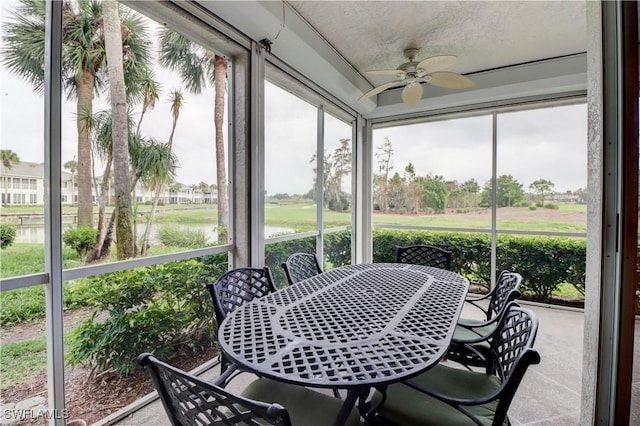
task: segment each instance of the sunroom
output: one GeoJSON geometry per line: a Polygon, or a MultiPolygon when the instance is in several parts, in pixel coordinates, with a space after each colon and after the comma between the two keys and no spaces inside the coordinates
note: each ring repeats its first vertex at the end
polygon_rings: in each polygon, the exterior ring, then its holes
{"type": "MultiPolygon", "coordinates": [[[[540,408],[554,415],[517,415],[514,424],[640,424],[640,392],[636,279],[638,143],[638,14],[636,2],[313,2],[309,1],[167,2],[122,1],[120,19],[136,17],[150,30],[149,55],[158,85],[155,103],[143,111],[144,97],[133,107],[138,130],[150,138],[170,143],[176,158],[172,184],[144,181],[135,190],[141,251],[150,250],[134,259],[85,262],[70,254],[65,236],[71,219],[80,221],[81,191],[95,201],[96,219],[102,204],[110,211],[97,188],[109,185],[110,157],[93,148],[89,182],[80,176],[79,118],[87,110],[67,92],[62,2],[46,2],[44,98],[3,66],[3,143],[25,161],[44,162],[44,203],[27,212],[3,205],[3,221],[39,214],[43,222],[34,246],[45,258],[34,270],[2,270],[1,291],[8,299],[36,298],[47,310],[36,322],[46,358],[46,394],[13,378],[1,400],[4,408],[30,410],[25,421],[63,425],[71,418],[86,418],[90,423],[114,424],[145,404],[104,396],[119,377],[145,373],[115,362],[96,342],[101,335],[117,340],[116,306],[129,313],[155,299],[161,307],[188,299],[164,299],[163,287],[206,295],[202,280],[176,284],[171,277],[192,275],[205,280],[237,267],[269,267],[278,287],[286,284],[281,264],[292,252],[315,252],[326,270],[352,264],[393,262],[396,246],[423,243],[445,246],[453,252],[452,269],[476,284],[491,287],[506,264],[518,270],[539,302],[524,301],[543,317],[538,335],[544,366],[559,377],[556,382],[523,381],[540,387],[540,408]],[[173,34],[188,42],[192,63],[209,60],[192,81],[171,51],[173,34]],[[564,316],[549,300],[566,290],[580,295],[581,307],[564,316]],[[71,173],[73,207],[62,207],[60,181],[65,170],[71,173]],[[93,382],[93,395],[102,395],[98,412],[75,389],[83,382],[93,382]],[[423,60],[435,57],[442,62],[418,76],[410,74],[423,60]],[[24,115],[40,133],[40,139],[28,140],[24,115]],[[169,244],[186,233],[199,242],[169,244]],[[17,101],[24,93],[35,102],[36,109],[17,101]],[[571,246],[565,251],[543,251],[554,244],[571,246]],[[36,398],[40,405],[18,405],[36,398]],[[580,339],[564,338],[578,330],[580,339]],[[143,287],[153,281],[153,292],[143,287]]],[[[185,350],[200,363],[210,360],[216,348],[199,338],[186,345],[146,348],[174,360],[185,350]]],[[[155,319],[150,312],[126,319],[141,337],[165,333],[141,317],[155,319]]],[[[109,96],[96,85],[93,112],[110,107],[109,96]]],[[[191,323],[176,316],[174,328],[209,327],[213,317],[191,323]]],[[[2,200],[13,200],[20,189],[14,177],[2,200]]],[[[22,1],[3,4],[3,25],[22,1]]],[[[17,333],[8,326],[1,340],[10,348],[17,333]]],[[[137,349],[146,342],[141,338],[123,344],[137,349]]],[[[128,382],[123,393],[145,393],[128,382]]],[[[32,349],[17,345],[23,356],[32,349]]],[[[89,137],[97,139],[98,123],[89,137]]],[[[5,180],[12,167],[4,164],[5,180]]]]}

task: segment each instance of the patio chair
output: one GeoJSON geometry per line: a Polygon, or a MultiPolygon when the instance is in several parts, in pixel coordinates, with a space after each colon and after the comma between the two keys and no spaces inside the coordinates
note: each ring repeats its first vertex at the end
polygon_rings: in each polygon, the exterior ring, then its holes
{"type": "Polygon", "coordinates": [[[396,262],[399,263],[415,264],[425,266],[429,266],[447,270],[451,270],[451,252],[438,247],[423,245],[411,245],[413,246],[397,247],[396,256],[396,262]]]}
{"type": "MultiPolygon", "coordinates": [[[[225,273],[213,283],[208,283],[206,286],[211,296],[214,306],[215,316],[219,326],[228,314],[232,312],[239,306],[254,299],[259,298],[275,290],[271,273],[269,267],[259,268],[244,267],[231,270],[225,273]]],[[[221,362],[221,371],[225,371],[230,366],[230,362],[222,352],[220,356],[221,362]]]]}
{"type": "Polygon", "coordinates": [[[534,313],[511,303],[493,334],[488,367],[485,372],[470,371],[440,364],[408,381],[390,385],[384,393],[376,391],[373,398],[373,405],[378,404],[371,419],[379,423],[386,422],[401,425],[425,426],[430,425],[499,425],[510,424],[507,414],[508,409],[521,381],[529,366],[540,362],[540,356],[533,348],[538,325],[538,320],[534,313]]]}
{"type": "Polygon", "coordinates": [[[519,298],[521,294],[518,289],[522,279],[520,274],[508,271],[502,271],[493,290],[484,296],[476,297],[467,297],[466,302],[480,310],[485,318],[481,320],[462,318],[458,321],[450,347],[446,358],[466,366],[486,367],[486,362],[490,348],[488,339],[497,326],[509,303],[519,298]],[[490,300],[486,309],[478,303],[485,300],[490,300]]]}
{"type": "Polygon", "coordinates": [[[286,261],[281,265],[285,272],[289,285],[291,285],[310,277],[317,275],[323,272],[320,266],[316,255],[312,253],[294,253],[288,257],[286,261]]]}
{"type": "MultiPolygon", "coordinates": [[[[159,360],[149,353],[143,353],[136,358],[140,366],[147,367],[161,400],[166,413],[174,426],[200,425],[277,425],[281,426],[310,424],[331,426],[340,409],[342,402],[331,397],[306,388],[262,378],[252,381],[239,396],[223,388],[226,380],[236,367],[232,366],[213,382],[203,380],[159,360]]],[[[352,426],[359,425],[359,414],[353,409],[346,424],[352,426]]]]}

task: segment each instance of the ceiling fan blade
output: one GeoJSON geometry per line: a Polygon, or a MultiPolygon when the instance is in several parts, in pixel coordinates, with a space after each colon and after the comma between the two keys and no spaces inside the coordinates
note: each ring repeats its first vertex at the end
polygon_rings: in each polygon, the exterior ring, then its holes
{"type": "Polygon", "coordinates": [[[358,100],[362,100],[366,98],[368,98],[377,94],[389,88],[402,81],[403,80],[397,80],[395,81],[389,82],[376,87],[368,92],[367,92],[361,96],[358,100]]]}
{"type": "Polygon", "coordinates": [[[403,89],[402,94],[402,99],[404,103],[410,106],[415,106],[422,98],[423,93],[423,89],[421,84],[417,82],[414,82],[409,84],[403,89]]]}
{"type": "Polygon", "coordinates": [[[450,72],[433,72],[427,77],[429,84],[440,87],[456,89],[469,88],[474,86],[474,82],[468,78],[459,74],[450,72]]]}
{"type": "Polygon", "coordinates": [[[418,70],[422,69],[427,74],[434,72],[440,71],[446,69],[450,67],[457,62],[457,56],[453,55],[439,55],[441,56],[436,56],[425,59],[418,64],[416,68],[418,70]]]}
{"type": "Polygon", "coordinates": [[[406,74],[406,72],[402,70],[394,69],[384,69],[380,70],[372,70],[366,71],[367,74],[372,75],[396,75],[400,78],[404,78],[406,74]]]}

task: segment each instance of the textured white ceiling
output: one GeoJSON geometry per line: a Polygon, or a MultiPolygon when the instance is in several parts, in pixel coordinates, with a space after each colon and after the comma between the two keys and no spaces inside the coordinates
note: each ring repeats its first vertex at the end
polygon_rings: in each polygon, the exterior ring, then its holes
{"type": "Polygon", "coordinates": [[[573,96],[586,91],[586,0],[572,1],[288,1],[257,0],[233,1],[217,0],[198,3],[254,41],[270,40],[271,55],[306,77],[310,81],[367,118],[388,117],[401,114],[534,97],[573,96]],[[394,76],[372,76],[366,71],[376,69],[393,69],[407,61],[402,52],[409,47],[419,48],[416,61],[432,56],[445,54],[458,56],[458,61],[448,70],[468,75],[475,83],[474,87],[466,89],[445,89],[425,84],[423,98],[415,107],[409,107],[401,101],[402,87],[391,88],[375,96],[360,100],[362,95],[374,87],[393,80],[394,76]]]}
{"type": "Polygon", "coordinates": [[[389,77],[368,76],[366,70],[395,68],[405,61],[403,50],[408,47],[420,47],[416,60],[436,55],[453,54],[458,56],[458,62],[449,70],[465,74],[566,55],[586,52],[586,5],[584,1],[431,1],[288,1],[290,5],[353,66],[374,85],[389,81],[389,77]]]}

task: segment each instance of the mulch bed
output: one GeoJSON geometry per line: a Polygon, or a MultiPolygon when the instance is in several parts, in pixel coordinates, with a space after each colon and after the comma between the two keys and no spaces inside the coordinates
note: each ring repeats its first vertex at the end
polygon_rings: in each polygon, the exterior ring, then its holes
{"type": "MultiPolygon", "coordinates": [[[[149,376],[143,371],[137,370],[129,376],[123,377],[115,373],[95,374],[92,378],[88,369],[81,367],[71,369],[67,368],[65,372],[65,384],[66,406],[69,415],[69,419],[82,418],[89,424],[94,423],[153,391],[154,389],[149,376]]],[[[47,377],[46,372],[33,377],[27,382],[18,384],[2,392],[2,402],[15,402],[39,395],[47,399],[47,377]]],[[[193,369],[216,356],[219,350],[213,347],[196,354],[172,360],[171,364],[187,371],[193,369]]],[[[38,426],[48,423],[44,420],[30,419],[15,424],[22,426],[38,426]]]]}

